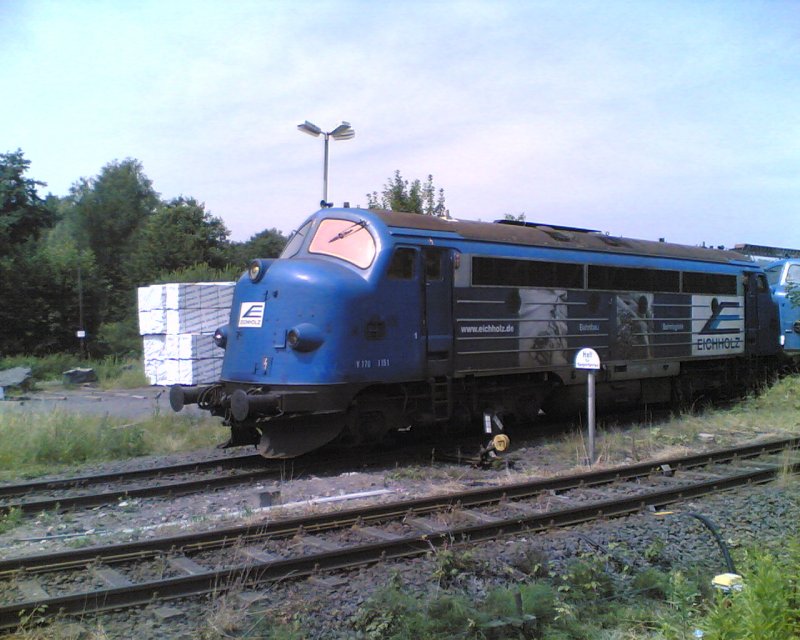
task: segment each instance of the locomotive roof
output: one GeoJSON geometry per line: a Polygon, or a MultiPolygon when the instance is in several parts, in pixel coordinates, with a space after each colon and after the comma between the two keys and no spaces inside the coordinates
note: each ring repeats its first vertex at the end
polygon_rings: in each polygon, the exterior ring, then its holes
{"type": "Polygon", "coordinates": [[[735,251],[707,248],[613,236],[586,229],[578,229],[560,226],[510,221],[503,221],[491,223],[459,220],[448,220],[428,215],[380,210],[370,211],[391,228],[402,228],[458,235],[463,239],[476,241],[622,254],[651,256],[719,263],[742,262],[753,263],[748,257],[735,251]]]}

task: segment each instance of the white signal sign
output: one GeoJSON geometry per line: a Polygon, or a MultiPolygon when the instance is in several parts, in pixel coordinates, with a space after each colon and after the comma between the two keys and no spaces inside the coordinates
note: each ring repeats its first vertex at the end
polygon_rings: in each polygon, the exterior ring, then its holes
{"type": "Polygon", "coordinates": [[[601,367],[600,357],[594,349],[588,348],[584,348],[576,353],[574,364],[575,368],[580,369],[595,370],[599,370],[601,367]]]}

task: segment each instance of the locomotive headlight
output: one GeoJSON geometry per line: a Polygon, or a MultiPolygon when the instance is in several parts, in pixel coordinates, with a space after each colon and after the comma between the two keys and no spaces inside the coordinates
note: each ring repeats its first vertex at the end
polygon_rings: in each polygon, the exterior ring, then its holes
{"type": "Polygon", "coordinates": [[[253,283],[257,283],[262,279],[268,268],[270,262],[260,259],[255,259],[250,262],[248,269],[248,273],[249,277],[253,283]]]}
{"type": "Polygon", "coordinates": [[[287,342],[292,349],[302,352],[308,352],[312,351],[320,346],[324,340],[322,333],[317,326],[309,323],[303,323],[292,328],[288,331],[286,336],[287,342]]]}
{"type": "Polygon", "coordinates": [[[213,341],[216,346],[220,348],[225,349],[227,344],[228,333],[227,326],[223,326],[216,329],[213,335],[213,341]]]}

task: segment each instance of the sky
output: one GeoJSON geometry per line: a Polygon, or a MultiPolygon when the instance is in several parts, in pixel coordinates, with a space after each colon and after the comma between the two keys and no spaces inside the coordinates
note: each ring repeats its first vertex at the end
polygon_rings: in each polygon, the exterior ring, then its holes
{"type": "Polygon", "coordinates": [[[223,220],[237,242],[273,226],[287,234],[320,206],[324,141],[296,130],[307,119],[327,132],[347,120],[357,132],[354,140],[330,142],[329,202],[366,206],[368,192],[380,191],[396,170],[411,180],[432,176],[454,218],[488,221],[524,213],[528,221],[595,229],[617,235],[690,244],[733,245],[743,242],[800,249],[800,0],[600,0],[461,0],[204,1],[200,0],[0,0],[0,154],[21,149],[31,165],[27,176],[48,183],[39,194],[65,195],[79,178],[96,176],[110,161],[136,158],[162,197],[192,196],[223,220]]]}

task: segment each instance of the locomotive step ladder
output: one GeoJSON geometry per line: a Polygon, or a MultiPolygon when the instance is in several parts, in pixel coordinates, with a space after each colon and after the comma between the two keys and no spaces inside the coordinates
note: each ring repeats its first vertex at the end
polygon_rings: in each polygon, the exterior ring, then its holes
{"type": "Polygon", "coordinates": [[[452,387],[452,379],[446,376],[429,379],[431,394],[431,408],[435,421],[443,421],[447,420],[451,417],[453,408],[452,387]]]}

